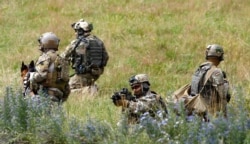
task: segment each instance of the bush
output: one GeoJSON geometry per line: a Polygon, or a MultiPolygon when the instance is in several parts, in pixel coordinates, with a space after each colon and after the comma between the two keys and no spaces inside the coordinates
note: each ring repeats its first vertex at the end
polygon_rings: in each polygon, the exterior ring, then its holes
{"type": "Polygon", "coordinates": [[[250,127],[250,121],[243,98],[242,97],[243,93],[238,92],[238,99],[234,102],[234,106],[230,105],[228,107],[228,118],[226,119],[222,116],[213,119],[209,122],[202,122],[199,117],[193,117],[192,121],[187,121],[186,117],[183,113],[179,116],[175,115],[174,111],[169,106],[169,114],[167,119],[161,119],[157,121],[146,115],[141,120],[141,124],[129,126],[121,122],[119,126],[115,126],[105,121],[89,117],[84,122],[74,117],[67,116],[62,105],[53,103],[49,100],[41,96],[40,101],[35,102],[28,98],[24,99],[19,91],[15,93],[9,86],[6,90],[4,101],[1,106],[0,117],[0,142],[25,143],[58,143],[62,144],[73,143],[184,143],[188,144],[209,143],[248,143],[250,140],[250,135],[249,131],[250,127]]]}

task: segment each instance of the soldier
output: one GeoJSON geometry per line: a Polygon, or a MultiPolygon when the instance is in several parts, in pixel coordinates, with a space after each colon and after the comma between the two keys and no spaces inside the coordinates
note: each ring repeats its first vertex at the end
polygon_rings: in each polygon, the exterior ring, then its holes
{"type": "Polygon", "coordinates": [[[50,32],[46,32],[39,37],[38,41],[40,45],[39,44],[39,49],[42,53],[40,57],[38,59],[35,65],[35,72],[28,72],[24,84],[29,84],[30,87],[34,88],[39,86],[40,91],[45,95],[49,97],[52,101],[57,102],[62,102],[66,101],[70,93],[68,82],[69,78],[68,74],[69,73],[64,71],[68,69],[63,69],[62,67],[63,65],[67,66],[64,64],[60,64],[59,60],[59,56],[57,53],[60,40],[59,39],[54,33],[50,32]],[[66,74],[63,77],[62,74],[66,74]]]}
{"type": "Polygon", "coordinates": [[[207,108],[206,112],[203,114],[204,120],[208,120],[207,117],[208,114],[215,116],[216,116],[218,112],[223,112],[226,117],[226,106],[228,102],[229,102],[231,97],[229,93],[229,83],[226,78],[225,72],[224,72],[217,66],[221,63],[220,62],[224,60],[224,52],[222,47],[216,44],[211,44],[213,45],[208,45],[206,49],[206,62],[202,63],[192,77],[190,94],[191,96],[195,96],[199,93],[205,101],[205,104],[207,108]]]}
{"type": "MultiPolygon", "coordinates": [[[[108,61],[109,57],[103,42],[96,36],[92,35],[91,32],[93,28],[92,24],[85,21],[81,19],[77,22],[72,24],[72,27],[75,31],[76,35],[76,39],[72,41],[70,45],[68,46],[67,47],[65,51],[61,56],[71,61],[72,63],[72,67],[75,71],[75,73],[73,77],[71,77],[69,83],[71,91],[77,91],[82,90],[81,88],[87,87],[91,90],[91,88],[96,87],[95,82],[103,73],[105,67],[108,61]]],[[[94,91],[88,91],[93,94],[98,89],[96,89],[94,91]]]]}
{"type": "Polygon", "coordinates": [[[112,96],[113,102],[117,107],[122,106],[123,112],[127,114],[128,122],[128,124],[134,124],[139,123],[141,118],[147,114],[151,117],[155,118],[159,116],[164,117],[165,119],[167,112],[166,105],[162,98],[158,94],[153,91],[150,90],[150,85],[147,74],[138,74],[134,76],[133,76],[129,79],[129,83],[133,92],[134,97],[128,91],[125,87],[120,92],[116,93],[112,96]]]}

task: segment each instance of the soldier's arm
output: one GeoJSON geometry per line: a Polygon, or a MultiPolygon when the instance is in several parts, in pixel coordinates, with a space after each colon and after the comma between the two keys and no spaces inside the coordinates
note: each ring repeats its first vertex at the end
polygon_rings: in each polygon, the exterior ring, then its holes
{"type": "Polygon", "coordinates": [[[50,59],[47,55],[44,55],[40,56],[36,64],[36,72],[33,72],[30,77],[30,81],[38,83],[46,79],[47,77],[47,76],[49,69],[50,59]]]}
{"type": "Polygon", "coordinates": [[[74,50],[74,48],[76,44],[76,40],[74,40],[71,42],[72,43],[68,45],[63,53],[60,55],[62,58],[70,60],[70,58],[74,50]]]}
{"type": "Polygon", "coordinates": [[[231,96],[229,82],[227,79],[226,72],[222,71],[224,80],[224,90],[227,100],[227,102],[229,102],[231,98],[231,96]]]}
{"type": "Polygon", "coordinates": [[[220,98],[225,99],[226,99],[224,85],[224,79],[222,71],[219,69],[217,69],[213,72],[212,77],[213,81],[213,85],[216,89],[220,97],[220,98]]]}
{"type": "Polygon", "coordinates": [[[147,96],[143,97],[139,99],[136,100],[138,101],[129,101],[128,105],[128,109],[133,113],[143,113],[153,108],[155,104],[156,106],[157,102],[157,101],[155,96],[147,96]]]}

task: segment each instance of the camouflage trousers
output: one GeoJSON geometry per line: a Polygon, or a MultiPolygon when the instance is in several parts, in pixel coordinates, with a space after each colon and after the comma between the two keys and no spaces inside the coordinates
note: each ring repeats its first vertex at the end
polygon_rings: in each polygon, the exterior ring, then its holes
{"type": "Polygon", "coordinates": [[[84,74],[76,74],[70,78],[69,85],[71,90],[74,89],[78,89],[88,86],[94,85],[95,81],[101,76],[99,75],[94,75],[91,73],[88,73],[84,74]]]}
{"type": "Polygon", "coordinates": [[[66,86],[64,91],[60,90],[57,88],[48,88],[42,87],[41,89],[41,93],[52,100],[54,102],[62,102],[66,101],[70,93],[70,91],[69,86],[66,86]]]}

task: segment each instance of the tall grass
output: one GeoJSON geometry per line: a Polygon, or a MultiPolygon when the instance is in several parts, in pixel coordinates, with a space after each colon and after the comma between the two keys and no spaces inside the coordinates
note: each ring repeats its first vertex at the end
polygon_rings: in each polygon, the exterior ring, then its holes
{"type": "MultiPolygon", "coordinates": [[[[248,130],[239,124],[245,125],[249,116],[237,119],[238,111],[249,111],[249,69],[250,63],[248,59],[250,54],[249,47],[250,40],[249,35],[249,12],[250,2],[245,0],[223,0],[219,1],[215,0],[206,1],[194,0],[141,0],[137,1],[125,0],[105,0],[101,1],[85,0],[46,0],[42,1],[28,0],[14,0],[8,1],[0,0],[0,27],[1,31],[0,40],[0,89],[0,98],[2,99],[8,95],[5,100],[12,101],[3,109],[5,121],[1,121],[3,130],[1,139],[18,138],[36,142],[46,134],[38,134],[39,125],[34,122],[33,131],[29,127],[30,123],[26,123],[27,115],[32,114],[28,109],[26,103],[16,96],[13,100],[9,99],[21,87],[20,71],[21,61],[28,62],[35,59],[39,56],[37,38],[43,33],[49,31],[55,32],[61,40],[59,52],[62,52],[75,36],[70,25],[81,18],[92,22],[94,26],[94,33],[104,41],[110,56],[109,62],[104,73],[97,82],[100,90],[97,96],[93,98],[76,94],[71,94],[67,102],[63,104],[63,116],[57,116],[64,118],[57,124],[45,115],[41,121],[48,122],[47,127],[52,127],[51,133],[55,133],[55,141],[61,140],[70,142],[67,135],[70,130],[70,126],[59,128],[60,124],[66,125],[69,123],[82,126],[78,129],[87,129],[84,124],[93,123],[98,127],[109,127],[111,134],[106,137],[106,143],[130,143],[149,142],[147,132],[137,133],[146,140],[137,139],[132,136],[117,132],[115,127],[121,116],[120,109],[113,105],[110,98],[113,92],[128,85],[128,78],[137,73],[147,73],[150,77],[151,87],[165,98],[170,99],[172,92],[190,81],[191,76],[198,64],[204,61],[204,51],[207,44],[217,43],[223,46],[225,51],[225,61],[220,65],[228,74],[232,89],[232,99],[229,106],[233,114],[230,122],[236,124],[224,126],[229,130],[228,136],[236,135],[238,141],[242,135],[241,141],[249,142],[248,130]],[[12,87],[14,93],[6,94],[6,87],[12,87]],[[239,126],[243,133],[237,134],[231,131],[237,131],[239,126]],[[238,109],[239,105],[244,105],[244,109],[238,109]],[[60,133],[63,137],[57,137],[56,133],[60,133]],[[15,115],[17,119],[9,121],[15,115]],[[72,117],[77,120],[69,122],[72,117]],[[18,112],[12,113],[14,108],[18,112]],[[59,125],[54,129],[52,125],[59,125]],[[238,104],[241,100],[244,104],[238,104]]],[[[166,133],[164,141],[169,138],[170,142],[185,142],[178,133],[181,129],[184,135],[191,140],[194,135],[194,144],[200,139],[207,143],[205,135],[198,137],[186,127],[192,125],[195,132],[201,129],[200,124],[189,124],[184,121],[179,128],[171,127],[164,129],[166,133]]],[[[220,136],[215,138],[217,140],[234,142],[232,138],[220,136]]],[[[208,135],[214,138],[217,131],[212,128],[208,135]]],[[[79,130],[76,134],[79,138],[87,136],[79,130]]],[[[175,125],[176,120],[172,118],[168,125],[175,125]]],[[[101,139],[96,136],[98,143],[101,139]]]]}
{"type": "MultiPolygon", "coordinates": [[[[215,118],[211,118],[209,122],[202,122],[199,117],[194,117],[191,119],[187,120],[184,114],[177,116],[173,111],[172,107],[169,107],[169,113],[167,121],[156,121],[146,115],[141,120],[141,124],[128,126],[122,120],[119,125],[114,124],[112,119],[103,120],[103,116],[97,115],[99,116],[88,115],[82,116],[73,116],[71,112],[69,115],[61,105],[50,103],[52,102],[41,95],[40,102],[35,103],[30,99],[23,99],[20,92],[14,92],[11,88],[7,88],[5,98],[4,104],[1,104],[0,119],[0,143],[61,143],[59,144],[67,143],[129,143],[183,143],[191,144],[206,143],[247,143],[250,141],[249,137],[250,123],[248,112],[246,109],[246,103],[243,102],[243,97],[239,87],[239,94],[237,94],[239,100],[235,102],[234,106],[228,106],[228,117],[226,120],[223,116],[215,118]]],[[[85,109],[86,113],[98,113],[96,112],[91,112],[92,108],[87,105],[85,109]]],[[[111,117],[113,113],[109,113],[111,117]]],[[[97,106],[97,111],[98,111],[99,106],[97,106]]]]}

